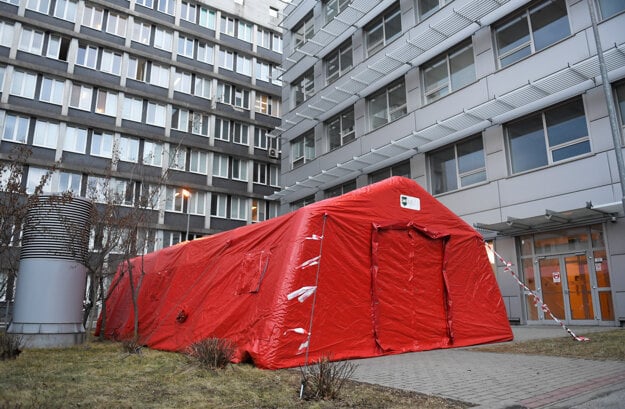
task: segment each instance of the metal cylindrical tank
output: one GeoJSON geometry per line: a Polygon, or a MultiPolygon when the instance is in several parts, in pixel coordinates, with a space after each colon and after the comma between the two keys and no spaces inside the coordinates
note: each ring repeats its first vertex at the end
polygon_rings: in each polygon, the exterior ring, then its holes
{"type": "Polygon", "coordinates": [[[52,195],[42,195],[37,197],[27,216],[23,232],[13,317],[7,332],[21,336],[23,347],[58,347],[74,345],[83,342],[85,338],[85,330],[82,321],[83,305],[85,294],[88,246],[90,225],[91,201],[83,198],[52,195]]]}

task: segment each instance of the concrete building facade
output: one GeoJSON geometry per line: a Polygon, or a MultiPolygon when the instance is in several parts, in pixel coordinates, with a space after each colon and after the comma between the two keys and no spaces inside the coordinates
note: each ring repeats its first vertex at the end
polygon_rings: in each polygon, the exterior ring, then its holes
{"type": "MultiPolygon", "coordinates": [[[[366,185],[392,175],[410,176],[465,220],[479,229],[525,284],[546,303],[555,316],[567,323],[617,325],[625,320],[625,229],[622,183],[617,154],[622,155],[622,127],[625,122],[625,2],[605,0],[406,0],[373,2],[362,0],[299,0],[285,7],[283,66],[283,116],[281,126],[271,133],[280,139],[283,189],[269,198],[281,200],[282,212],[366,185]],[[611,98],[604,90],[591,15],[595,14],[611,98]],[[611,127],[608,107],[615,106],[618,125],[611,127]]],[[[529,292],[522,289],[502,262],[492,259],[511,323],[554,323],[529,292]]]]}

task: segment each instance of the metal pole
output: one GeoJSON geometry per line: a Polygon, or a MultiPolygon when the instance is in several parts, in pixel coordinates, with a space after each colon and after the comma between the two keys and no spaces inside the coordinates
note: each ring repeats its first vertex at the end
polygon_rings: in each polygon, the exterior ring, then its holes
{"type": "Polygon", "coordinates": [[[599,34],[594,7],[595,1],[588,0],[588,5],[597,52],[600,69],[602,84],[606,100],[616,158],[617,168],[619,175],[621,190],[621,198],[623,209],[625,213],[625,166],[623,158],[622,147],[621,143],[622,139],[621,128],[618,122],[612,89],[609,81],[599,34]]]}

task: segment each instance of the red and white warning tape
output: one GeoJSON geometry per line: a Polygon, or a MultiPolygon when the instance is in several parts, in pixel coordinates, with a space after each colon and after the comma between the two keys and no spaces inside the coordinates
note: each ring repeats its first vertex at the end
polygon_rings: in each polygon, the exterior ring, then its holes
{"type": "Polygon", "coordinates": [[[496,252],[490,243],[486,242],[487,248],[498,258],[500,262],[504,264],[504,271],[509,272],[512,276],[523,289],[531,294],[533,298],[533,303],[537,308],[538,306],[563,328],[568,334],[576,340],[582,342],[591,340],[589,338],[582,336],[578,336],[559,319],[554,315],[547,305],[536,292],[532,290],[524,283],[519,278],[512,268],[512,264],[506,260],[496,252]]]}

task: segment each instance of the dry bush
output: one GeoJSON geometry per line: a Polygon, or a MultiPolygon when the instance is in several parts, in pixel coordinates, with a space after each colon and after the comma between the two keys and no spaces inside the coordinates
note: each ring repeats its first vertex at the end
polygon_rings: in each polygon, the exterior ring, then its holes
{"type": "Polygon", "coordinates": [[[207,338],[194,343],[187,348],[186,353],[192,360],[196,362],[202,367],[214,370],[225,368],[231,361],[234,356],[235,350],[234,344],[229,340],[217,338],[207,338]]]}
{"type": "Polygon", "coordinates": [[[301,397],[311,400],[332,400],[337,399],[343,386],[353,374],[356,369],[357,365],[348,361],[343,361],[331,362],[330,357],[324,356],[315,362],[312,366],[301,368],[303,392],[301,397]]]}
{"type": "Polygon", "coordinates": [[[122,351],[129,354],[141,354],[142,345],[140,345],[136,340],[130,339],[132,340],[128,340],[122,341],[122,351]]]}
{"type": "Polygon", "coordinates": [[[4,331],[0,331],[0,360],[15,359],[21,352],[20,347],[22,339],[18,336],[12,334],[8,334],[4,331]]]}

